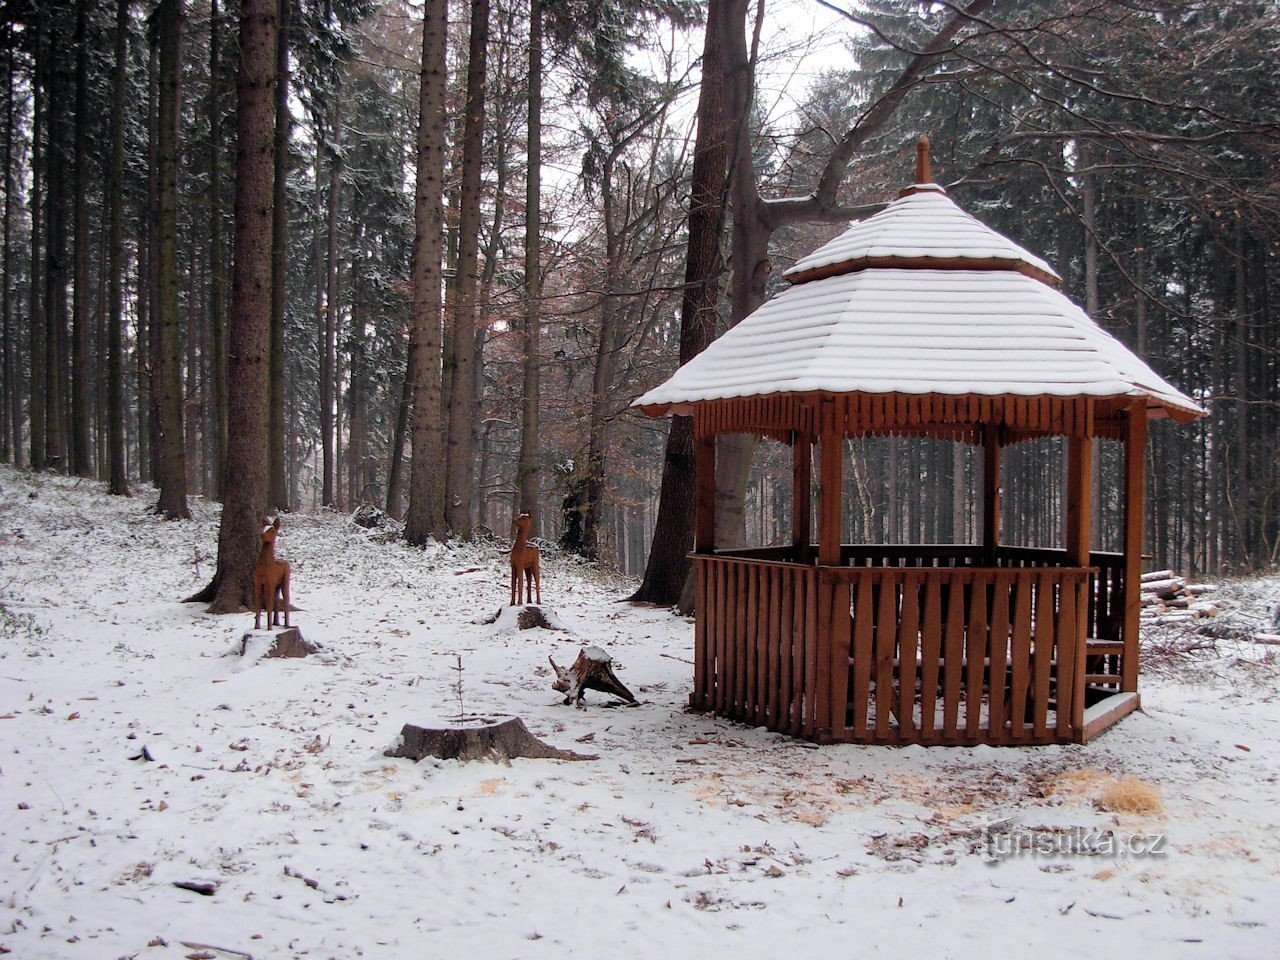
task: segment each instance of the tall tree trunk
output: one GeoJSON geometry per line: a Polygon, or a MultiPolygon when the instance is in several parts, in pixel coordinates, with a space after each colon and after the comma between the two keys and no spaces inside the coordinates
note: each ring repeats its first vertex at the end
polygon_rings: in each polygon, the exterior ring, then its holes
{"type": "MultiPolygon", "coordinates": [[[[708,6],[694,151],[680,331],[679,362],[682,366],[711,344],[714,334],[724,263],[720,246],[725,218],[730,113],[727,100],[724,51],[725,26],[720,19],[730,14],[730,3],[714,0],[708,6]]],[[[693,546],[695,477],[692,417],[672,416],[666,443],[656,523],[642,583],[631,599],[665,605],[678,603],[690,571],[689,553],[693,546]]]]}
{"type": "Polygon", "coordinates": [[[485,110],[486,64],[489,22],[489,0],[471,0],[471,16],[459,220],[459,248],[456,289],[452,314],[453,354],[451,395],[449,401],[446,484],[446,516],[451,532],[468,539],[471,534],[471,501],[474,487],[476,398],[473,383],[481,187],[485,110]]]}
{"type": "Polygon", "coordinates": [[[529,0],[530,26],[528,60],[526,208],[526,222],[524,248],[525,299],[522,366],[523,374],[521,434],[517,471],[518,511],[532,514],[531,531],[539,531],[539,505],[541,326],[541,210],[540,197],[541,185],[542,41],[543,29],[541,0],[529,0]]]}
{"type": "Polygon", "coordinates": [[[604,161],[601,178],[601,193],[605,238],[605,273],[600,308],[600,325],[593,370],[591,398],[588,419],[588,445],[580,503],[575,506],[580,511],[582,527],[580,550],[583,556],[594,560],[600,556],[602,511],[606,476],[605,450],[606,437],[619,344],[619,330],[621,323],[621,283],[623,242],[618,224],[613,185],[615,153],[604,161]]]}
{"type": "Polygon", "coordinates": [[[123,292],[123,189],[124,121],[127,87],[127,44],[130,0],[117,0],[110,166],[106,200],[108,270],[107,371],[107,449],[109,465],[109,492],[115,495],[130,496],[126,469],[124,423],[123,292]]]}
{"type": "Polygon", "coordinates": [[[288,493],[285,482],[284,436],[285,432],[285,313],[288,269],[287,250],[287,231],[288,219],[287,192],[289,168],[288,157],[291,117],[288,104],[290,0],[279,0],[276,64],[274,206],[272,238],[272,289],[270,329],[268,464],[269,486],[269,502],[276,509],[289,510],[288,493]]]}
{"type": "Polygon", "coordinates": [[[429,538],[442,537],[447,528],[444,504],[444,487],[439,469],[443,451],[441,423],[441,308],[444,157],[447,132],[446,95],[446,66],[447,0],[425,0],[416,145],[415,226],[411,276],[412,318],[409,372],[413,379],[412,451],[409,500],[404,532],[407,542],[423,546],[429,538]]]}
{"type": "Polygon", "coordinates": [[[1251,525],[1253,491],[1250,474],[1250,450],[1248,362],[1249,329],[1247,307],[1247,282],[1243,224],[1237,219],[1234,232],[1233,259],[1233,338],[1232,372],[1234,398],[1234,468],[1232,472],[1235,490],[1233,509],[1237,548],[1235,558],[1238,573],[1252,569],[1251,548],[1253,544],[1251,525]]]}
{"type": "Polygon", "coordinates": [[[414,363],[415,347],[411,333],[407,354],[404,374],[401,380],[392,437],[385,509],[387,513],[398,519],[402,517],[404,462],[404,446],[409,427],[413,401],[414,363]]]}
{"type": "Polygon", "coordinates": [[[3,372],[4,389],[0,401],[3,411],[3,427],[0,431],[0,458],[19,466],[22,462],[21,410],[17,380],[18,354],[11,299],[13,266],[12,244],[13,194],[16,187],[13,171],[14,98],[15,90],[13,36],[13,27],[10,23],[5,32],[6,62],[6,80],[4,154],[3,276],[0,280],[0,295],[3,318],[3,372]]]}
{"type": "Polygon", "coordinates": [[[91,417],[91,389],[98,378],[90,374],[91,319],[89,313],[89,239],[87,197],[88,165],[87,132],[91,125],[88,107],[87,3],[77,3],[75,43],[76,49],[74,154],[75,158],[74,191],[74,295],[72,321],[70,447],[70,471],[79,477],[92,476],[91,417]]]}
{"type": "Polygon", "coordinates": [[[44,358],[46,387],[45,430],[45,461],[65,473],[68,467],[67,444],[66,368],[68,329],[67,288],[68,284],[67,255],[67,156],[73,136],[73,121],[67,105],[69,90],[65,42],[55,24],[51,24],[48,51],[48,152],[47,159],[45,281],[46,335],[44,341],[44,358]]]}
{"type": "Polygon", "coordinates": [[[177,250],[177,177],[181,107],[181,61],[184,12],[182,0],[161,0],[157,10],[159,41],[159,81],[157,151],[157,260],[158,302],[154,323],[158,333],[154,375],[160,444],[157,480],[159,490],[158,513],[169,519],[188,518],[182,381],[177,250]]]}
{"type": "Polygon", "coordinates": [[[211,360],[214,400],[214,441],[215,455],[213,467],[214,497],[221,501],[227,440],[227,366],[226,341],[224,240],[223,234],[221,122],[222,85],[221,34],[222,24],[217,0],[210,0],[209,102],[208,107],[210,181],[209,219],[210,239],[210,288],[209,301],[212,356],[211,360]]]}
{"type": "Polygon", "coordinates": [[[339,91],[335,90],[331,111],[330,138],[331,149],[326,219],[326,301],[321,362],[321,401],[320,420],[322,440],[322,503],[326,506],[336,506],[335,478],[337,469],[335,448],[336,336],[338,321],[338,219],[342,164],[342,123],[339,91]]]}
{"type": "Polygon", "coordinates": [[[42,147],[42,135],[47,125],[45,105],[46,17],[43,5],[37,4],[31,83],[33,102],[32,139],[32,164],[29,298],[30,305],[29,338],[30,396],[28,413],[31,469],[38,471],[46,469],[46,386],[44,362],[45,340],[48,332],[43,295],[42,273],[45,208],[41,196],[47,196],[46,154],[42,147]]]}
{"type": "Polygon", "coordinates": [[[261,517],[268,500],[267,467],[269,320],[272,276],[271,255],[274,158],[274,72],[277,24],[277,0],[242,0],[239,31],[240,58],[237,79],[237,147],[233,279],[228,366],[229,419],[224,504],[219,533],[218,565],[212,585],[194,600],[212,598],[210,613],[229,613],[243,609],[251,600],[251,575],[257,553],[261,517]]]}

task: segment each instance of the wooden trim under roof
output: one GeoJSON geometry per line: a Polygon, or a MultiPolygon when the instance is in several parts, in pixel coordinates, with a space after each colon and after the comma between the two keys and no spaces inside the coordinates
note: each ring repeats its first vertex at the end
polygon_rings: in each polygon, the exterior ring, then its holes
{"type": "MultiPolygon", "coordinates": [[[[676,405],[651,405],[640,409],[652,417],[674,412],[694,416],[697,437],[729,433],[757,433],[786,443],[799,436],[811,439],[817,435],[819,404],[829,396],[835,403],[835,415],[846,436],[894,434],[933,437],[973,443],[981,442],[981,425],[1001,427],[1006,444],[1041,436],[1097,436],[1119,439],[1123,436],[1123,414],[1138,398],[1128,395],[1104,397],[942,395],[938,394],[781,394],[712,400],[676,405]]],[[[1148,418],[1170,417],[1178,422],[1190,422],[1197,414],[1148,400],[1148,418]]]]}
{"type": "Polygon", "coordinates": [[[997,257],[909,257],[893,255],[889,256],[870,256],[824,265],[797,273],[789,274],[786,278],[792,285],[839,276],[871,268],[983,271],[1004,270],[1015,271],[1039,281],[1055,289],[1061,288],[1061,279],[1022,260],[997,257]]]}

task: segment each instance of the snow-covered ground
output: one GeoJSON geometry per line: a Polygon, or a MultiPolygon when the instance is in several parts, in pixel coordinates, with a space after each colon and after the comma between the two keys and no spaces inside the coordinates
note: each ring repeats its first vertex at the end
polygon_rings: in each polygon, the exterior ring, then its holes
{"type": "MultiPolygon", "coordinates": [[[[1144,708],[1086,747],[938,749],[814,746],[684,711],[691,679],[691,623],[666,611],[618,603],[629,585],[562,558],[544,560],[544,599],[566,629],[513,631],[477,623],[506,600],[503,543],[415,550],[334,517],[286,516],[279,550],[293,565],[294,622],[323,652],[303,660],[254,660],[233,655],[252,617],[211,615],[180,600],[209,580],[216,541],[216,509],[195,501],[196,521],[166,524],[148,514],[149,498],[109,499],[98,484],[3,471],[0,484],[0,952],[23,958],[678,957],[872,956],[888,948],[933,957],[1274,957],[1280,940],[1279,666],[1272,648],[1228,629],[1184,668],[1176,657],[1143,676],[1144,708]],[[458,715],[517,715],[548,744],[600,755],[595,761],[432,762],[383,757],[404,723],[447,724],[458,715]],[[550,690],[549,654],[565,665],[586,642],[603,645],[642,706],[606,708],[597,693],[578,712],[550,690]],[[1112,796],[1118,785],[1160,806],[1127,813],[1112,796]],[[1040,846],[1000,860],[989,855],[1010,836],[1040,846]],[[1098,849],[1050,855],[1073,840],[1098,849]],[[207,897],[174,883],[212,884],[207,897]]],[[[1280,579],[1236,585],[1237,623],[1268,626],[1280,579]]]]}

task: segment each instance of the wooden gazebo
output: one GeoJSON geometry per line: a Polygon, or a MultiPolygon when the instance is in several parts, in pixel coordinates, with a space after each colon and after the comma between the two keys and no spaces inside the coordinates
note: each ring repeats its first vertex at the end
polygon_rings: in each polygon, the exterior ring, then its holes
{"type": "Polygon", "coordinates": [[[650,415],[685,414],[694,417],[697,467],[695,668],[692,706],[735,720],[823,742],[957,744],[1036,744],[1086,741],[1137,707],[1139,598],[1143,507],[1143,454],[1149,418],[1187,422],[1204,413],[1059,293],[1060,278],[1048,264],[964,213],[928,175],[927,143],[921,143],[916,180],[896,201],[802,260],[785,275],[792,284],[634,404],[650,415]],[[942,438],[983,447],[983,542],[970,545],[842,544],[842,451],[846,438],[876,435],[942,438]],[[720,551],[714,541],[716,437],[747,432],[782,441],[792,447],[792,534],[790,546],[720,551]],[[999,535],[1001,450],[1026,439],[1065,437],[1065,550],[1004,546],[999,535]],[[1091,551],[1092,439],[1123,442],[1123,549],[1119,554],[1091,551]],[[816,543],[810,512],[815,443],[819,489],[816,543]]]}

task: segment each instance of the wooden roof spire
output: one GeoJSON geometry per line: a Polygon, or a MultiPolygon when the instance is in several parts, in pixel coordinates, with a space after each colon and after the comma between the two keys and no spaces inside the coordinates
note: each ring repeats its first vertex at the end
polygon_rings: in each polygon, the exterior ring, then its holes
{"type": "Polygon", "coordinates": [[[929,156],[930,142],[927,136],[922,135],[916,143],[916,161],[915,184],[921,184],[931,183],[932,179],[929,156]]]}

